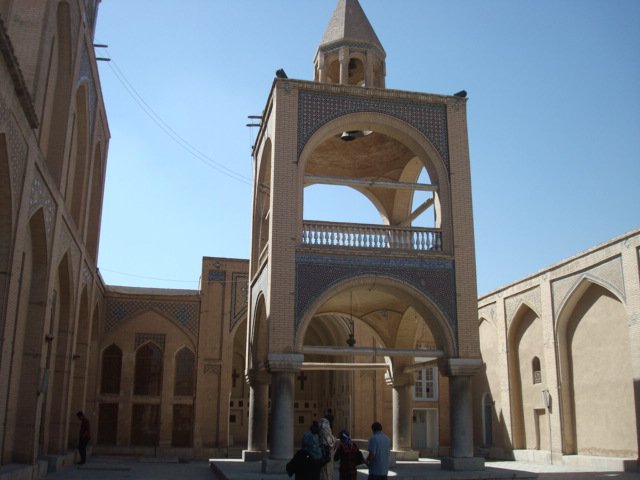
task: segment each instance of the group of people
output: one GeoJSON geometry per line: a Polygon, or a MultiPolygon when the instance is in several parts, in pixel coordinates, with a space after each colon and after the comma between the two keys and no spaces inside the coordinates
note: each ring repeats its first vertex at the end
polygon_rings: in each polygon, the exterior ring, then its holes
{"type": "Polygon", "coordinates": [[[303,436],[301,449],[297,451],[293,458],[287,465],[287,471],[290,477],[295,475],[295,480],[333,480],[334,462],[339,462],[339,480],[355,480],[357,476],[357,467],[363,464],[367,465],[369,472],[368,480],[387,480],[389,465],[389,453],[391,449],[391,442],[388,436],[383,433],[381,424],[376,421],[371,426],[372,434],[368,442],[368,454],[365,458],[358,446],[351,438],[348,430],[342,430],[337,438],[332,435],[332,423],[333,417],[329,409],[327,413],[319,422],[314,421],[309,429],[303,436]]]}

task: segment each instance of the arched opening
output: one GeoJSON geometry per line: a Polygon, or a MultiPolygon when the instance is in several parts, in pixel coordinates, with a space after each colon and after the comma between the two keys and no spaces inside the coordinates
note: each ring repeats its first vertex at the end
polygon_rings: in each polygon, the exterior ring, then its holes
{"type": "Polygon", "coordinates": [[[52,47],[47,89],[52,94],[47,96],[40,133],[40,141],[47,165],[56,183],[60,189],[63,176],[64,160],[72,84],[72,58],[70,9],[68,3],[60,2],[57,9],[56,20],[56,34],[51,43],[52,47]]]}
{"type": "Polygon", "coordinates": [[[245,360],[246,350],[245,346],[246,338],[246,321],[242,321],[232,334],[233,336],[233,352],[231,372],[231,382],[229,412],[229,438],[230,446],[238,446],[247,444],[247,422],[249,414],[249,388],[245,380],[246,361],[245,360]]]}
{"type": "Polygon", "coordinates": [[[18,331],[16,337],[17,343],[14,355],[11,383],[12,391],[15,387],[19,393],[12,398],[10,410],[13,433],[6,436],[6,441],[13,440],[13,451],[12,460],[19,463],[33,463],[38,454],[38,444],[42,417],[41,406],[48,387],[49,373],[45,368],[44,358],[47,342],[44,329],[47,307],[52,304],[47,297],[47,269],[48,259],[46,233],[43,209],[38,209],[31,218],[28,233],[25,239],[25,247],[22,266],[23,288],[19,295],[18,321],[16,327],[18,331]]]}
{"type": "Polygon", "coordinates": [[[103,351],[102,358],[100,390],[100,394],[107,395],[111,394],[115,395],[119,395],[121,388],[122,358],[123,356],[122,351],[117,345],[112,344],[103,351]]]}
{"type": "MultiPolygon", "coordinates": [[[[148,342],[137,348],[135,356],[134,379],[134,396],[160,397],[162,386],[163,362],[163,352],[154,342],[148,342]]],[[[140,400],[132,405],[131,430],[131,444],[139,446],[157,446],[159,439],[160,413],[160,404],[140,400]]]]}
{"type": "Polygon", "coordinates": [[[5,134],[0,134],[0,272],[5,272],[0,274],[0,331],[4,331],[8,290],[9,286],[9,274],[8,276],[10,262],[13,224],[12,190],[10,178],[9,159],[7,148],[5,134]]]}
{"type": "Polygon", "coordinates": [[[135,357],[134,395],[157,396],[161,395],[163,367],[163,352],[157,345],[152,342],[148,342],[137,349],[135,357]]]}
{"type": "Polygon", "coordinates": [[[84,407],[87,388],[87,382],[89,359],[89,342],[90,320],[87,286],[84,287],[81,294],[78,313],[76,319],[76,326],[77,334],[75,340],[75,346],[72,358],[73,384],[72,389],[73,390],[71,408],[71,414],[69,419],[67,447],[75,447],[78,440],[75,429],[77,425],[76,412],[81,411],[88,415],[89,414],[84,407]]]}
{"type": "Polygon", "coordinates": [[[254,198],[254,209],[252,249],[252,257],[253,275],[267,259],[271,219],[271,178],[272,152],[270,139],[266,141],[262,154],[257,177],[258,179],[255,185],[254,198]]]}
{"type": "Polygon", "coordinates": [[[576,454],[636,458],[638,446],[635,417],[635,407],[628,326],[630,320],[620,299],[609,290],[588,280],[584,280],[576,287],[565,303],[558,320],[558,343],[562,384],[567,386],[561,391],[563,410],[563,452],[576,454]],[[592,418],[599,418],[597,423],[592,418]]]}
{"type": "Polygon", "coordinates": [[[172,441],[172,446],[177,447],[189,447],[193,445],[193,425],[194,419],[193,398],[195,394],[195,355],[192,350],[187,347],[183,347],[176,353],[175,360],[174,393],[174,397],[184,397],[174,399],[173,412],[172,441]]]}
{"type": "Polygon", "coordinates": [[[453,247],[446,244],[449,221],[447,196],[448,184],[443,178],[447,178],[442,159],[424,138],[414,137],[407,125],[384,115],[378,123],[370,118],[360,119],[360,114],[350,114],[325,124],[308,141],[300,157],[300,163],[304,165],[303,218],[303,243],[312,246],[319,246],[411,251],[447,251],[453,247]],[[323,211],[322,220],[310,217],[323,211]]]}
{"type": "Polygon", "coordinates": [[[45,360],[47,367],[51,364],[51,391],[45,397],[50,404],[48,419],[48,427],[49,453],[60,453],[66,450],[67,429],[69,423],[67,406],[70,399],[70,391],[72,379],[70,377],[74,330],[72,306],[72,271],[69,254],[65,254],[58,267],[54,288],[54,314],[49,332],[53,338],[55,349],[51,351],[47,350],[47,356],[45,360]]]}
{"type": "Polygon", "coordinates": [[[531,381],[534,376],[531,359],[535,357],[543,358],[544,343],[543,339],[542,322],[536,313],[526,305],[522,305],[515,315],[509,327],[508,338],[508,357],[511,387],[513,428],[513,442],[514,448],[523,449],[535,449],[550,450],[549,433],[546,427],[548,414],[541,403],[543,384],[535,384],[531,381]]]}
{"type": "Polygon", "coordinates": [[[99,244],[100,224],[104,186],[104,174],[101,145],[99,143],[95,149],[91,175],[91,180],[89,192],[89,202],[88,223],[86,231],[86,244],[88,253],[95,262],[97,261],[99,244]]]}
{"type": "Polygon", "coordinates": [[[184,396],[193,397],[195,390],[195,355],[189,348],[184,347],[176,354],[175,361],[174,394],[176,396],[184,396]]]}
{"type": "Polygon", "coordinates": [[[349,59],[348,68],[348,82],[350,85],[365,86],[365,68],[364,63],[362,59],[357,57],[353,57],[349,59]]]}
{"type": "MultiPolygon", "coordinates": [[[[304,353],[303,370],[297,378],[295,396],[296,435],[302,434],[316,413],[331,408],[334,416],[334,424],[364,439],[368,435],[372,415],[388,425],[392,425],[392,391],[387,382],[410,386],[407,391],[407,402],[426,402],[422,406],[436,411],[442,406],[438,391],[449,386],[439,374],[435,360],[446,356],[455,350],[451,331],[444,316],[434,304],[422,294],[391,278],[366,276],[349,279],[334,285],[318,296],[300,322],[296,335],[296,350],[304,353]],[[393,349],[399,353],[383,353],[385,348],[393,349]],[[362,404],[370,405],[369,409],[357,409],[362,404]]],[[[423,432],[437,446],[439,434],[437,428],[448,429],[448,421],[439,426],[435,420],[435,432],[423,432]]],[[[407,442],[411,442],[411,419],[409,415],[408,420],[407,442]]]]}
{"type": "Polygon", "coordinates": [[[78,88],[76,94],[74,124],[71,146],[72,155],[68,171],[69,180],[66,195],[66,202],[77,227],[81,232],[84,225],[85,200],[85,196],[87,180],[87,174],[89,139],[89,133],[87,91],[87,86],[84,84],[78,88]]]}

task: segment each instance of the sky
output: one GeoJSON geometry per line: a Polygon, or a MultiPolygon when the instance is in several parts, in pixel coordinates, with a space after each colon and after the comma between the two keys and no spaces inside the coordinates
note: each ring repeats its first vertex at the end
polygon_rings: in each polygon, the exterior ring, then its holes
{"type": "MultiPolygon", "coordinates": [[[[468,92],[468,129],[472,177],[478,292],[483,295],[640,226],[640,2],[633,0],[359,0],[387,54],[386,88],[449,95],[463,89],[468,92]]],[[[245,126],[264,109],[276,69],[283,68],[291,79],[313,80],[313,57],[338,0],[101,0],[95,38],[97,56],[112,58],[98,64],[111,137],[108,155],[98,266],[106,284],[161,288],[198,289],[203,257],[249,258],[251,219],[252,145],[257,129],[245,126]]],[[[347,197],[329,196],[311,190],[305,197],[304,219],[341,219],[347,197]]],[[[369,222],[372,208],[359,198],[348,197],[350,218],[369,222]]]]}

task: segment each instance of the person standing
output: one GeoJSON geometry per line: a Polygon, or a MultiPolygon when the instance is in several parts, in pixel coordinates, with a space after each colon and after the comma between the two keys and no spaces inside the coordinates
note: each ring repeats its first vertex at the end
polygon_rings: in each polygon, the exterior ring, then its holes
{"type": "Polygon", "coordinates": [[[368,480],[387,480],[389,465],[389,455],[391,447],[391,440],[383,433],[382,425],[376,421],[371,425],[372,435],[369,439],[368,444],[368,450],[369,454],[367,460],[367,464],[369,468],[368,480]]]}
{"type": "Polygon", "coordinates": [[[360,464],[365,463],[363,455],[358,446],[350,437],[349,432],[342,430],[339,437],[340,441],[334,456],[334,461],[340,461],[339,470],[339,480],[357,480],[357,466],[360,464]]]}
{"type": "Polygon", "coordinates": [[[332,433],[331,427],[328,419],[322,418],[319,423],[320,430],[319,433],[321,447],[323,456],[322,461],[324,463],[320,472],[320,480],[333,480],[333,469],[334,465],[333,460],[333,456],[335,448],[336,440],[332,433]]]}
{"type": "Polygon", "coordinates": [[[78,449],[80,457],[80,461],[76,464],[81,465],[86,464],[86,449],[88,444],[90,440],[90,424],[88,420],[84,415],[82,411],[78,411],[76,415],[80,422],[79,438],[78,449]]]}

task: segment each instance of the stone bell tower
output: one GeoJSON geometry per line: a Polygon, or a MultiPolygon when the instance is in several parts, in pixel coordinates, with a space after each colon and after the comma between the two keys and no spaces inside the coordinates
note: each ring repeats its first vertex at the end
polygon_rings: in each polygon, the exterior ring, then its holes
{"type": "Polygon", "coordinates": [[[253,220],[250,266],[246,377],[250,387],[249,443],[244,460],[263,459],[264,471],[281,471],[300,443],[295,433],[301,418],[295,380],[308,370],[317,382],[316,397],[325,396],[328,404],[341,394],[342,424],[364,436],[373,418],[390,414],[360,391],[365,387],[342,372],[362,373],[386,380],[370,387],[374,399],[383,387],[392,401],[392,422],[393,455],[398,459],[418,458],[411,446],[413,391],[417,371],[427,365],[437,365],[441,376],[447,377],[451,434],[450,457],[442,462],[447,469],[481,469],[482,461],[473,457],[471,377],[481,365],[477,324],[475,256],[465,98],[385,89],[385,51],[357,0],[339,0],[315,57],[315,82],[293,80],[280,73],[274,82],[265,107],[254,149],[253,220]],[[379,223],[329,222],[304,217],[305,188],[315,185],[351,189],[363,195],[379,213],[379,223]],[[330,389],[343,378],[343,391],[330,389]]]}

